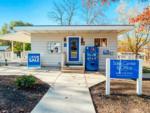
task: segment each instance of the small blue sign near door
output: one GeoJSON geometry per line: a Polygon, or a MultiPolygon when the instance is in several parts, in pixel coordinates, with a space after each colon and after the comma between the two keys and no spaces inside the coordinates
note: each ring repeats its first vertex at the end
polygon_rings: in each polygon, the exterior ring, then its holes
{"type": "Polygon", "coordinates": [[[139,60],[110,60],[110,78],[115,78],[130,79],[137,79],[139,76],[139,60]]]}
{"type": "Polygon", "coordinates": [[[40,68],[41,66],[40,58],[40,54],[38,53],[29,53],[28,56],[28,68],[40,68]]]}

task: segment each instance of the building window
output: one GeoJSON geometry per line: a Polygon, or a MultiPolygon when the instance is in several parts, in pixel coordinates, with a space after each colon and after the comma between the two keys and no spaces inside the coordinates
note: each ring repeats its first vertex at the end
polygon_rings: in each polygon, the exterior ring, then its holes
{"type": "Polygon", "coordinates": [[[49,53],[61,53],[61,42],[57,42],[51,41],[49,42],[48,43],[48,49],[49,53]]]}
{"type": "Polygon", "coordinates": [[[97,47],[107,47],[107,38],[95,38],[94,41],[94,45],[97,47]]]}

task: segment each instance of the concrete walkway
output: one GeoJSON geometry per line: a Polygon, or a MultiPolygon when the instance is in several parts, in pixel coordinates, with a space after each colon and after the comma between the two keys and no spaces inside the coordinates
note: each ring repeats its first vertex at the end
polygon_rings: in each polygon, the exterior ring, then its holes
{"type": "MultiPolygon", "coordinates": [[[[94,84],[94,80],[98,78],[98,75],[94,75],[96,76],[92,78],[92,81],[86,79],[86,75],[91,76],[87,74],[85,74],[63,73],[59,75],[57,79],[53,85],[39,103],[33,110],[32,113],[95,113],[95,110],[92,101],[90,93],[88,87],[88,83],[92,84],[94,84]],[[92,82],[93,80],[93,83],[92,82]]],[[[105,79],[106,78],[102,76],[100,77],[99,75],[99,82],[105,79]]],[[[95,81],[96,84],[98,82],[96,81],[95,81]]]]}
{"type": "Polygon", "coordinates": [[[57,69],[46,69],[34,70],[30,70],[25,67],[13,67],[10,66],[6,67],[0,67],[0,75],[18,75],[31,74],[35,76],[45,82],[51,85],[51,87],[41,100],[36,106],[31,113],[95,113],[95,109],[94,108],[89,90],[89,86],[90,87],[96,84],[105,80],[105,77],[101,75],[98,73],[75,74],[76,73],[62,73],[57,69]]]}
{"type": "MultiPolygon", "coordinates": [[[[82,74],[68,73],[62,73],[58,70],[60,69],[51,68],[45,69],[47,68],[36,70],[30,70],[25,67],[18,67],[6,66],[8,67],[3,66],[5,67],[0,67],[0,75],[18,75],[31,74],[35,76],[45,82],[51,85],[51,87],[41,100],[36,106],[31,113],[95,113],[95,111],[90,94],[89,90],[89,86],[90,87],[101,82],[105,81],[105,77],[99,73],[88,73],[82,74]]],[[[149,78],[150,76],[150,74],[143,74],[144,79],[145,78],[149,78]]]]}

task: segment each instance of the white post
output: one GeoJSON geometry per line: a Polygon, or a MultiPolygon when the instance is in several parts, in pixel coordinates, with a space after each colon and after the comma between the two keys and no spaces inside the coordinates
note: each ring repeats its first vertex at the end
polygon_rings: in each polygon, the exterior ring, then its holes
{"type": "Polygon", "coordinates": [[[11,60],[13,60],[14,56],[14,43],[15,42],[11,41],[11,60]]]}
{"type": "Polygon", "coordinates": [[[23,43],[23,52],[21,52],[21,59],[22,61],[25,57],[25,43],[23,43]]]}
{"type": "Polygon", "coordinates": [[[25,43],[23,43],[23,52],[25,52],[25,43]]]}
{"type": "Polygon", "coordinates": [[[110,59],[106,59],[106,95],[110,95],[110,59]]]}
{"type": "Polygon", "coordinates": [[[65,67],[64,66],[65,60],[65,54],[66,53],[62,52],[61,59],[61,68],[65,67]]]}
{"type": "Polygon", "coordinates": [[[83,72],[84,74],[85,70],[85,53],[83,51],[82,61],[83,59],[83,70],[84,68],[83,72]]]}
{"type": "Polygon", "coordinates": [[[85,67],[85,54],[84,52],[82,57],[84,58],[82,58],[83,62],[83,66],[85,67]]]}
{"type": "Polygon", "coordinates": [[[142,71],[143,69],[142,60],[139,60],[139,76],[137,80],[137,93],[138,95],[142,95],[142,76],[143,72],[142,71]]]}

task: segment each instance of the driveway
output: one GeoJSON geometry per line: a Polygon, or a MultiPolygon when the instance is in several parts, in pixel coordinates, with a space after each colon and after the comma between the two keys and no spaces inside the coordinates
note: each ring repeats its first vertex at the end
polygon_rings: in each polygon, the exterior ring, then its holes
{"type": "Polygon", "coordinates": [[[89,87],[105,80],[105,78],[104,76],[99,74],[99,73],[76,74],[77,73],[62,73],[57,69],[53,68],[55,69],[47,68],[49,69],[30,70],[25,67],[14,67],[9,66],[11,67],[0,67],[0,75],[15,75],[32,74],[43,81],[44,81],[51,85],[51,87],[45,95],[33,110],[32,113],[95,113],[95,111],[91,97],[89,90],[89,87]]]}

